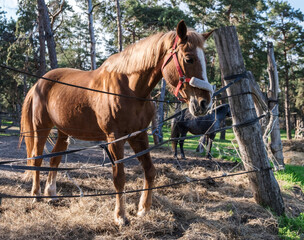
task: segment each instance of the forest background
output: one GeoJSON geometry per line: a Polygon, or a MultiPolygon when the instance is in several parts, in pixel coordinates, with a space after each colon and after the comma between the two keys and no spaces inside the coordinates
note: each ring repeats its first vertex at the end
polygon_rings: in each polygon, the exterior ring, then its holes
{"type": "MultiPolygon", "coordinates": [[[[50,26],[55,45],[54,49],[57,61],[56,67],[67,67],[88,70],[98,67],[111,55],[120,51],[128,45],[157,32],[173,30],[181,19],[185,20],[188,26],[193,28],[202,33],[223,26],[236,26],[243,55],[247,69],[253,73],[262,90],[266,92],[268,85],[267,60],[267,41],[272,41],[274,45],[280,83],[281,92],[279,98],[280,116],[288,138],[292,137],[292,130],[295,126],[295,117],[303,122],[304,118],[304,15],[300,8],[293,8],[288,1],[242,0],[172,0],[168,1],[160,0],[81,0],[76,2],[70,0],[52,1],[46,1],[48,11],[50,26]],[[92,61],[92,42],[96,47],[94,51],[95,66],[92,61]],[[94,35],[92,40],[92,28],[94,35]]],[[[0,63],[25,71],[41,75],[55,66],[50,62],[51,50],[42,44],[47,36],[39,33],[38,0],[18,0],[15,15],[13,1],[2,1],[0,7],[0,63]],[[45,57],[40,53],[45,48],[45,57]]],[[[35,83],[38,79],[0,68],[0,112],[7,113],[13,113],[18,118],[24,97],[31,86],[35,83]]],[[[219,88],[222,84],[218,60],[213,39],[209,39],[206,46],[206,54],[208,66],[208,80],[219,88]]],[[[157,95],[160,85],[152,94],[157,95]]]]}

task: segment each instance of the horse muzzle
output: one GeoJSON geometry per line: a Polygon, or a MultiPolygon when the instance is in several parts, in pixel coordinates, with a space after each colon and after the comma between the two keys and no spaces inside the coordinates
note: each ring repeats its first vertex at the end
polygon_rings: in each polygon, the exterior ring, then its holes
{"type": "Polygon", "coordinates": [[[214,86],[209,83],[209,82],[193,77],[192,77],[188,84],[192,86],[193,87],[198,88],[209,92],[210,96],[210,102],[208,103],[206,99],[199,101],[195,98],[194,97],[190,98],[190,103],[189,107],[190,113],[194,116],[198,116],[206,114],[207,112],[210,108],[212,104],[212,96],[214,92],[214,86]]]}
{"type": "Polygon", "coordinates": [[[190,97],[189,110],[192,115],[196,117],[198,116],[205,115],[208,111],[211,105],[211,103],[207,104],[209,103],[205,100],[206,99],[199,101],[194,97],[190,97]]]}

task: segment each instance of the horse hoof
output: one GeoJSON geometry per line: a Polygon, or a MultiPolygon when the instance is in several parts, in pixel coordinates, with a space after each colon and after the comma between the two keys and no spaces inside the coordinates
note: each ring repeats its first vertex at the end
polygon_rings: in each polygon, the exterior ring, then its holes
{"type": "Polygon", "coordinates": [[[24,172],[24,174],[22,178],[23,181],[25,182],[29,182],[31,180],[32,176],[31,171],[27,170],[24,172]]]}
{"type": "Polygon", "coordinates": [[[115,217],[114,220],[115,224],[119,226],[120,227],[125,226],[129,224],[129,220],[125,217],[115,217]]]}
{"type": "Polygon", "coordinates": [[[41,194],[41,190],[40,187],[38,191],[32,190],[31,192],[31,196],[34,197],[32,202],[33,204],[37,202],[41,202],[42,200],[42,198],[40,198],[41,194]]]}
{"type": "Polygon", "coordinates": [[[53,204],[57,204],[55,203],[59,202],[59,198],[55,197],[53,197],[49,199],[48,198],[47,203],[52,205],[53,204]]]}
{"type": "Polygon", "coordinates": [[[39,203],[37,202],[42,202],[42,198],[34,198],[32,202],[32,204],[39,203]]]}
{"type": "Polygon", "coordinates": [[[142,217],[146,215],[148,211],[144,209],[142,209],[138,211],[137,215],[138,217],[142,217]]]}

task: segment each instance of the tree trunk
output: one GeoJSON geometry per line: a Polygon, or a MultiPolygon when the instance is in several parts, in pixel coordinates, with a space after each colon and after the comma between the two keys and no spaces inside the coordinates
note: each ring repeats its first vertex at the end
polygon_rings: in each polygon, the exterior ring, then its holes
{"type": "Polygon", "coordinates": [[[290,116],[289,101],[289,78],[288,69],[287,58],[286,39],[286,34],[284,30],[283,34],[284,42],[284,58],[285,78],[284,97],[284,104],[285,118],[285,122],[287,139],[289,139],[290,140],[292,138],[291,135],[290,116]]]}
{"type": "Polygon", "coordinates": [[[304,139],[304,118],[299,118],[301,119],[297,119],[296,124],[295,139],[304,139]]]}
{"type": "MultiPolygon", "coordinates": [[[[27,76],[28,75],[24,74],[23,79],[23,95],[24,99],[27,93],[27,88],[28,90],[27,85],[27,76]]],[[[28,53],[27,53],[25,58],[25,62],[24,67],[25,65],[24,71],[27,72],[28,72],[28,63],[29,65],[28,57],[28,53]]]]}
{"type": "Polygon", "coordinates": [[[46,41],[47,41],[48,52],[51,66],[52,69],[54,69],[58,67],[57,60],[55,43],[53,35],[51,28],[50,20],[47,7],[44,0],[37,0],[39,12],[39,16],[40,14],[42,15],[44,28],[46,41]]]}
{"type": "Polygon", "coordinates": [[[122,31],[120,13],[120,9],[119,0],[116,0],[116,4],[117,16],[117,21],[118,37],[118,47],[120,53],[122,50],[122,31]]]}
{"type": "MultiPolygon", "coordinates": [[[[249,181],[254,194],[254,197],[257,203],[263,206],[268,206],[278,215],[282,215],[284,212],[284,203],[281,195],[279,186],[273,174],[272,170],[263,170],[271,167],[267,157],[267,153],[264,146],[261,127],[258,121],[252,124],[234,128],[234,133],[240,147],[240,151],[244,164],[245,170],[262,170],[259,171],[248,174],[249,181]]],[[[245,70],[244,62],[239,44],[235,27],[224,27],[214,31],[214,37],[217,50],[219,57],[221,72],[223,76],[230,76],[243,73],[245,70]]],[[[257,118],[254,108],[254,104],[251,95],[247,94],[237,96],[231,97],[230,96],[229,101],[233,118],[233,124],[239,124],[257,118]]],[[[248,78],[245,77],[240,81],[236,83],[226,90],[228,96],[250,91],[248,78]]],[[[229,80],[225,80],[225,85],[229,84],[229,80]]]]}
{"type": "MultiPolygon", "coordinates": [[[[161,142],[163,141],[163,137],[162,128],[163,124],[159,125],[164,119],[164,104],[163,102],[159,102],[158,113],[158,121],[159,129],[158,127],[159,141],[161,142]]],[[[163,79],[162,78],[161,85],[161,89],[160,100],[163,101],[165,97],[166,81],[163,79]]]]}
{"type": "Polygon", "coordinates": [[[288,73],[286,73],[285,80],[284,97],[285,95],[284,102],[285,117],[286,135],[288,140],[290,140],[292,138],[291,133],[290,113],[289,104],[289,84],[288,73]]]}
{"type": "Polygon", "coordinates": [[[46,72],[46,68],[45,51],[46,53],[45,44],[45,35],[44,31],[43,14],[43,9],[40,4],[38,7],[39,14],[38,15],[39,37],[39,63],[38,76],[43,76],[46,72]]]}
{"type": "Polygon", "coordinates": [[[91,70],[95,70],[96,68],[96,43],[94,31],[93,22],[93,13],[92,0],[88,0],[88,9],[89,27],[90,40],[91,46],[90,52],[91,58],[91,70]]]}
{"type": "MultiPolygon", "coordinates": [[[[267,94],[268,98],[268,104],[269,110],[273,112],[270,117],[270,122],[268,126],[272,127],[271,135],[271,143],[269,144],[269,148],[276,161],[274,164],[278,169],[284,168],[284,164],[283,149],[281,139],[279,121],[278,95],[279,91],[279,81],[276,63],[275,60],[274,51],[272,42],[267,42],[267,49],[268,69],[267,69],[269,76],[269,89],[267,94]]],[[[267,142],[268,138],[265,134],[265,139],[267,142]]]]}

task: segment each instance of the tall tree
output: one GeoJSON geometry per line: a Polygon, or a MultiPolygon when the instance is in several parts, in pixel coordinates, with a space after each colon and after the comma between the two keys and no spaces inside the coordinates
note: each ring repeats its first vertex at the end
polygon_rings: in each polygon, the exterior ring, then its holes
{"type": "Polygon", "coordinates": [[[48,52],[50,60],[51,68],[53,69],[58,67],[56,51],[56,45],[54,39],[52,30],[51,25],[50,18],[48,13],[48,9],[46,5],[44,0],[37,0],[38,8],[39,15],[41,15],[43,20],[43,24],[45,33],[45,37],[47,42],[48,52]]]}
{"type": "Polygon", "coordinates": [[[88,4],[88,10],[89,26],[89,30],[91,45],[91,49],[90,53],[91,57],[91,70],[97,69],[96,68],[96,43],[94,30],[93,21],[93,9],[92,0],[87,0],[88,4]]]}
{"type": "Polygon", "coordinates": [[[296,10],[289,5],[286,1],[269,1],[270,10],[268,14],[269,18],[268,24],[269,28],[268,35],[276,41],[276,50],[278,54],[278,58],[279,66],[281,66],[278,70],[280,79],[284,80],[283,84],[284,88],[284,102],[285,122],[287,137],[289,139],[291,139],[291,130],[290,107],[290,91],[293,91],[290,88],[291,80],[293,69],[292,70],[294,56],[297,56],[297,58],[303,58],[303,54],[302,56],[304,45],[303,40],[304,34],[302,26],[300,24],[304,19],[304,15],[300,10],[296,10]]]}
{"type": "MultiPolygon", "coordinates": [[[[37,51],[37,38],[35,34],[37,27],[37,21],[36,4],[32,1],[19,0],[17,13],[18,17],[12,29],[13,29],[12,41],[7,43],[7,47],[1,51],[7,65],[26,71],[36,72],[38,59],[37,51]]],[[[7,83],[4,87],[4,94],[7,94],[4,102],[6,110],[14,113],[19,116],[23,99],[25,92],[35,79],[28,77],[26,77],[11,71],[7,71],[7,83]]],[[[4,34],[8,34],[5,32],[9,29],[5,29],[4,34]]],[[[7,28],[11,26],[8,25],[7,28]]]]}
{"type": "Polygon", "coordinates": [[[122,33],[121,16],[120,5],[119,0],[116,0],[116,5],[117,21],[116,19],[117,23],[117,27],[118,43],[118,49],[120,53],[122,50],[122,33]]]}
{"type": "MultiPolygon", "coordinates": [[[[158,31],[164,31],[173,30],[176,26],[180,19],[184,19],[187,25],[187,26],[194,27],[194,22],[192,18],[177,7],[173,7],[169,5],[158,5],[157,1],[141,0],[126,0],[124,1],[120,1],[121,21],[123,40],[123,47],[158,31]]],[[[111,37],[107,44],[109,55],[119,51],[119,49],[113,49],[112,44],[119,46],[118,41],[117,21],[116,6],[114,1],[108,0],[104,0],[96,12],[101,20],[104,30],[111,37]]]]}
{"type": "MultiPolygon", "coordinates": [[[[39,37],[39,65],[38,74],[39,76],[43,76],[45,74],[46,70],[46,61],[45,57],[46,53],[45,38],[44,24],[43,20],[43,16],[42,14],[38,14],[38,19],[39,37]]],[[[43,9],[42,10],[40,5],[38,8],[38,11],[42,13],[43,9]]]]}

